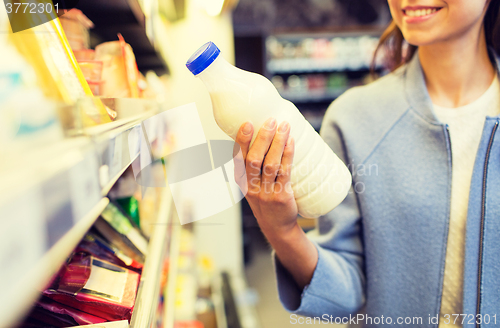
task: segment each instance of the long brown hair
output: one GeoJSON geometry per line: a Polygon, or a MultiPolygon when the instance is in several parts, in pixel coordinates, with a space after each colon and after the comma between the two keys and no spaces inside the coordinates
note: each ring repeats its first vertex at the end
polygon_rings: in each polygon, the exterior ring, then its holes
{"type": "MultiPolygon", "coordinates": [[[[384,63],[385,66],[392,71],[410,61],[418,48],[417,46],[411,45],[406,42],[401,31],[394,21],[391,22],[380,38],[379,42],[374,54],[372,67],[375,67],[376,58],[383,49],[384,63]]],[[[484,19],[484,26],[487,46],[493,49],[497,55],[500,55],[500,0],[491,0],[484,19]]]]}

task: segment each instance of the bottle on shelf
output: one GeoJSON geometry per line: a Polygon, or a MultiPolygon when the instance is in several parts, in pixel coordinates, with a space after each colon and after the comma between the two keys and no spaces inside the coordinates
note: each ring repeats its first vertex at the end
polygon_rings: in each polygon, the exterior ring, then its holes
{"type": "MultiPolygon", "coordinates": [[[[307,218],[315,218],[325,214],[341,203],[347,194],[351,184],[351,175],[343,162],[339,159],[305,119],[293,103],[282,98],[269,80],[260,75],[244,71],[231,65],[220,55],[220,51],[214,43],[208,42],[192,55],[186,64],[189,70],[203,82],[209,91],[212,101],[215,119],[220,128],[231,138],[235,139],[240,126],[247,121],[251,121],[257,132],[267,119],[274,117],[278,122],[287,121],[291,127],[291,135],[294,139],[296,145],[291,180],[294,193],[300,215],[307,218]]],[[[254,133],[252,144],[258,134],[254,133]]]]}

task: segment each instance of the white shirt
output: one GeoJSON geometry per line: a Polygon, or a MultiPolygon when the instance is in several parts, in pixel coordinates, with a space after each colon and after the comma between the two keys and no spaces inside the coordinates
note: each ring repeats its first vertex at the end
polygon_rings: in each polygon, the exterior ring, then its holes
{"type": "Polygon", "coordinates": [[[461,322],[463,317],[459,317],[454,325],[455,318],[453,314],[463,314],[463,279],[465,244],[465,234],[470,186],[476,155],[480,141],[486,116],[497,116],[500,112],[500,84],[497,75],[490,87],[482,96],[472,103],[462,107],[454,108],[446,108],[434,105],[434,112],[439,121],[448,125],[451,140],[452,156],[452,169],[451,206],[443,286],[441,309],[439,327],[462,327],[461,322]],[[446,325],[444,320],[450,318],[451,324],[446,325]],[[446,313],[450,316],[445,318],[446,313]]]}

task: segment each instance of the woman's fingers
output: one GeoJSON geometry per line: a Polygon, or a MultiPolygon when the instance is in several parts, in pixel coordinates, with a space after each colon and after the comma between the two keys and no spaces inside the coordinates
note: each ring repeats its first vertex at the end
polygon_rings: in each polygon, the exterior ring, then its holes
{"type": "Polygon", "coordinates": [[[234,174],[236,182],[242,190],[247,188],[246,186],[247,180],[245,174],[245,160],[250,144],[253,134],[253,125],[249,122],[245,122],[240,128],[237,134],[233,150],[234,174]]]}
{"type": "Polygon", "coordinates": [[[245,122],[247,123],[242,124],[238,132],[235,140],[237,144],[238,144],[240,149],[233,148],[233,157],[234,158],[241,148],[241,151],[244,159],[245,158],[246,158],[250,145],[253,135],[254,130],[253,125],[249,122],[245,122]]]}
{"type": "Polygon", "coordinates": [[[261,173],[262,164],[276,132],[276,121],[273,117],[267,120],[259,131],[257,136],[252,146],[248,151],[246,158],[246,171],[249,188],[248,189],[249,193],[257,193],[260,191],[261,173]]]}
{"type": "Polygon", "coordinates": [[[285,121],[281,123],[275,135],[269,150],[265,158],[263,167],[262,171],[262,188],[265,193],[272,193],[274,190],[274,186],[276,178],[281,167],[282,158],[284,149],[290,133],[290,127],[289,123],[285,121]]]}
{"type": "Polygon", "coordinates": [[[292,192],[291,187],[291,180],[290,180],[294,154],[294,145],[295,147],[294,139],[290,136],[289,136],[283,151],[283,155],[281,161],[281,165],[276,181],[276,183],[280,185],[281,189],[287,191],[292,192]]]}

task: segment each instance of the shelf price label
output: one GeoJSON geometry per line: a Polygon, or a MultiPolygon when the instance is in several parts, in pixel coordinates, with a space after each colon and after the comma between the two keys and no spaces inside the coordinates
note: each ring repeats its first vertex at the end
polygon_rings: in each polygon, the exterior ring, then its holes
{"type": "Polygon", "coordinates": [[[47,249],[47,239],[44,216],[45,215],[42,192],[39,188],[32,188],[32,189],[11,201],[0,208],[3,217],[8,218],[8,220],[3,220],[0,232],[0,267],[3,268],[0,272],[0,304],[8,304],[11,300],[12,293],[17,293],[20,286],[26,283],[23,279],[33,266],[33,265],[39,261],[47,249]]]}
{"type": "Polygon", "coordinates": [[[99,174],[98,176],[99,167],[96,154],[92,151],[88,151],[82,160],[69,170],[69,187],[71,196],[73,219],[74,223],[76,223],[84,217],[101,199],[101,190],[99,184],[99,174]]]}

